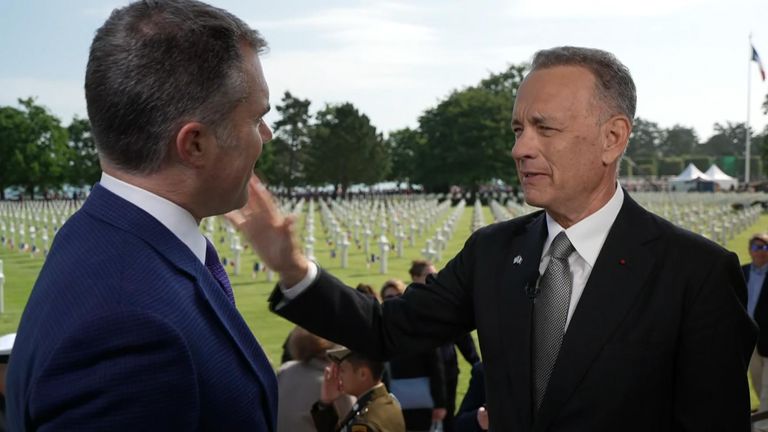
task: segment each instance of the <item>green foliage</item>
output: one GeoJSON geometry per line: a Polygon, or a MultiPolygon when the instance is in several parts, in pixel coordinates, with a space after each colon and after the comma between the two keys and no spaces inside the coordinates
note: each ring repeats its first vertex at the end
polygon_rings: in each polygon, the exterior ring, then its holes
{"type": "Polygon", "coordinates": [[[663,132],[663,138],[659,146],[660,154],[666,156],[678,156],[692,154],[699,143],[698,137],[693,129],[679,125],[675,125],[671,128],[663,132]]]}
{"type": "Polygon", "coordinates": [[[309,141],[310,116],[309,109],[311,102],[293,96],[290,92],[286,91],[280,104],[276,108],[281,115],[281,119],[274,124],[274,139],[265,146],[269,148],[266,156],[267,160],[262,162],[261,169],[263,173],[271,183],[287,187],[289,190],[298,185],[304,183],[304,165],[306,161],[306,154],[302,151],[309,141]]]}
{"type": "Polygon", "coordinates": [[[23,183],[24,142],[27,141],[31,133],[31,127],[27,120],[24,112],[14,107],[0,107],[0,149],[2,149],[2,154],[0,154],[0,199],[5,199],[4,191],[6,187],[23,183]]]}
{"type": "Polygon", "coordinates": [[[679,174],[684,170],[685,166],[683,159],[678,157],[673,157],[669,158],[660,158],[658,161],[658,176],[675,176],[679,174]]]}
{"type": "Polygon", "coordinates": [[[391,132],[385,142],[391,157],[392,168],[388,177],[389,180],[403,181],[410,182],[416,172],[420,169],[420,161],[428,157],[425,147],[426,143],[425,138],[420,131],[408,128],[391,132]]]}
{"type": "Polygon", "coordinates": [[[421,130],[426,140],[422,157],[418,158],[418,169],[412,173],[415,182],[423,184],[430,190],[446,190],[455,183],[468,189],[477,190],[478,186],[493,179],[500,179],[512,182],[514,173],[514,162],[511,156],[514,138],[510,125],[513,101],[510,93],[499,93],[480,87],[472,87],[453,93],[436,107],[428,110],[419,118],[421,130]]]}
{"type": "Polygon", "coordinates": [[[713,158],[709,156],[689,156],[683,158],[684,164],[687,167],[691,162],[698,168],[703,171],[708,169],[713,162],[713,158]]]}
{"type": "Polygon", "coordinates": [[[0,138],[3,144],[3,159],[9,153],[9,182],[2,185],[6,187],[13,185],[23,186],[29,195],[34,195],[35,191],[45,192],[49,188],[56,187],[64,182],[69,156],[69,149],[67,143],[67,130],[61,126],[58,118],[49,113],[45,107],[36,104],[33,98],[19,99],[20,111],[5,106],[0,123],[0,138]]]}
{"type": "MultiPolygon", "coordinates": [[[[697,148],[697,153],[711,156],[734,155],[743,155],[745,150],[746,131],[746,127],[745,123],[737,123],[727,122],[724,125],[717,122],[714,126],[715,134],[697,148]]],[[[752,136],[750,131],[750,137],[752,136]]]]}
{"type": "Polygon", "coordinates": [[[642,157],[646,158],[659,156],[661,145],[665,138],[664,131],[659,127],[657,123],[645,120],[641,118],[637,118],[634,123],[626,154],[636,160],[642,157]]]}
{"type": "Polygon", "coordinates": [[[67,128],[68,136],[69,158],[65,174],[66,181],[70,184],[76,186],[88,186],[92,185],[99,180],[101,171],[99,163],[97,150],[91,134],[91,129],[90,122],[86,119],[81,119],[76,117],[67,128]]]}
{"type": "Polygon", "coordinates": [[[344,192],[351,184],[358,183],[372,184],[385,179],[391,167],[390,155],[381,136],[365,114],[361,114],[350,102],[337,105],[328,105],[316,115],[317,123],[311,128],[310,139],[307,145],[306,178],[310,184],[325,184],[329,183],[340,186],[344,192]]]}

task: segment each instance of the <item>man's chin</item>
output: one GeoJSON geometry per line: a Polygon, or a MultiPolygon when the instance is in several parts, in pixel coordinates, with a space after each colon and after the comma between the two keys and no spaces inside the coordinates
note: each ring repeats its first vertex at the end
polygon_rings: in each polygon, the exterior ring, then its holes
{"type": "Polygon", "coordinates": [[[527,204],[531,206],[536,207],[543,208],[545,204],[545,200],[538,194],[524,191],[524,199],[527,204]]]}

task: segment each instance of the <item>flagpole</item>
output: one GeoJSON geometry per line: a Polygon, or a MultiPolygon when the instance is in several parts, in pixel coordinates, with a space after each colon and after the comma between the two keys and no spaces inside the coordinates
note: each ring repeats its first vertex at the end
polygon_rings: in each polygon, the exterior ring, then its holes
{"type": "Polygon", "coordinates": [[[751,144],[750,139],[750,115],[751,93],[751,67],[753,51],[752,39],[752,35],[750,32],[749,39],[750,42],[749,47],[750,50],[748,60],[748,77],[747,100],[747,112],[745,133],[746,137],[745,168],[745,185],[747,190],[749,189],[750,175],[750,148],[751,144]]]}

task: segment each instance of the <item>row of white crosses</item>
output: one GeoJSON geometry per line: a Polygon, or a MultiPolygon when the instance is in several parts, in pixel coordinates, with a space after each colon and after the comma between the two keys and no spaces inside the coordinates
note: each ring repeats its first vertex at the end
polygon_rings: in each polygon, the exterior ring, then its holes
{"type": "Polygon", "coordinates": [[[21,253],[29,252],[32,257],[47,255],[52,235],[55,235],[61,225],[75,211],[79,208],[79,204],[75,205],[72,201],[61,200],[57,201],[30,201],[26,202],[10,201],[0,202],[0,245],[8,249],[16,249],[21,253]]]}
{"type": "MultiPolygon", "coordinates": [[[[326,240],[339,248],[342,268],[348,267],[348,251],[351,246],[350,237],[362,248],[368,262],[368,256],[375,256],[372,252],[372,240],[378,245],[379,272],[384,273],[388,272],[388,259],[391,247],[389,236],[393,235],[395,242],[395,250],[398,257],[403,257],[405,240],[409,239],[411,246],[415,245],[417,231],[421,234],[438,219],[450,205],[439,207],[434,199],[393,197],[385,202],[381,200],[320,201],[322,223],[326,231],[326,240]],[[405,235],[408,229],[410,235],[405,235]]],[[[305,250],[312,241],[308,235],[305,239],[305,250]]]]}
{"type": "Polygon", "coordinates": [[[750,203],[768,198],[763,194],[687,193],[649,194],[633,194],[636,199],[650,211],[660,215],[677,225],[706,237],[724,246],[730,240],[756,223],[762,211],[762,207],[758,205],[751,207],[750,203]],[[739,204],[735,210],[734,204],[739,204]]]}
{"type": "MultiPolygon", "coordinates": [[[[442,252],[446,249],[448,242],[451,238],[455,230],[456,223],[463,213],[466,206],[466,202],[463,198],[450,215],[436,231],[434,236],[426,241],[425,249],[422,250],[422,254],[425,259],[434,262],[440,262],[442,259],[442,252]]],[[[449,209],[451,204],[450,200],[446,200],[437,207],[443,212],[449,209]]]]}
{"type": "MultiPolygon", "coordinates": [[[[481,203],[479,199],[476,199],[473,208],[473,212],[471,226],[471,232],[474,232],[479,229],[486,225],[481,203]]],[[[493,203],[496,201],[494,200],[491,202],[493,203]]]]}

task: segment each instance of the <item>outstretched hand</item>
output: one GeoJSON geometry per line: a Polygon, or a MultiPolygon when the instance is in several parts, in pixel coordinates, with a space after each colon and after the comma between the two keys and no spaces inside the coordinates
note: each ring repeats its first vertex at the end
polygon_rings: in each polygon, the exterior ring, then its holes
{"type": "Polygon", "coordinates": [[[241,209],[230,212],[224,215],[249,241],[266,266],[280,275],[282,285],[287,288],[297,284],[306,276],[308,269],[308,262],[301,252],[299,244],[294,233],[295,217],[291,215],[285,217],[276,206],[272,196],[254,175],[248,183],[249,198],[247,204],[241,209]]]}

